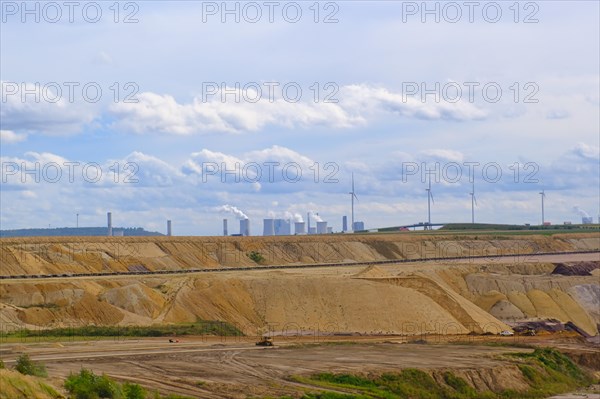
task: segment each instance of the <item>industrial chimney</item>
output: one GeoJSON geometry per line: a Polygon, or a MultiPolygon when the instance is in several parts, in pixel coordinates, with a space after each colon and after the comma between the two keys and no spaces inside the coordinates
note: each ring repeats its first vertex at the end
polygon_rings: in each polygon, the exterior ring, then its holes
{"type": "Polygon", "coordinates": [[[167,220],[167,236],[172,236],[172,225],[171,220],[167,220]]]}
{"type": "Polygon", "coordinates": [[[112,236],[113,235],[112,226],[112,213],[110,212],[108,212],[107,215],[108,232],[107,234],[108,236],[112,236]]]}
{"type": "Polygon", "coordinates": [[[223,234],[224,236],[228,236],[228,223],[227,219],[223,219],[223,234]]]}

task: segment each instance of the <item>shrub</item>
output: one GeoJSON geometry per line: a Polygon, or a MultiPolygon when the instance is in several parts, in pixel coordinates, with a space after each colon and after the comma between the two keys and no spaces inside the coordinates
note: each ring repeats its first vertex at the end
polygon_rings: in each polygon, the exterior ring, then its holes
{"type": "Polygon", "coordinates": [[[31,360],[28,354],[23,354],[18,357],[15,367],[15,370],[22,374],[40,377],[47,377],[47,373],[44,365],[31,360]]]}
{"type": "Polygon", "coordinates": [[[127,382],[123,384],[123,391],[125,398],[126,399],[145,399],[146,397],[146,393],[145,391],[140,385],[127,382]]]}
{"type": "Polygon", "coordinates": [[[264,261],[265,259],[259,252],[255,251],[252,251],[246,255],[252,260],[257,263],[260,263],[264,261]]]}
{"type": "Polygon", "coordinates": [[[0,359],[0,369],[4,369],[5,367],[4,363],[2,359],[0,359]]]}
{"type": "Polygon", "coordinates": [[[70,374],[65,383],[65,389],[76,399],[96,399],[100,398],[113,399],[120,399],[123,397],[121,389],[118,383],[115,382],[105,375],[99,376],[95,375],[91,370],[81,369],[79,374],[70,374]]]}

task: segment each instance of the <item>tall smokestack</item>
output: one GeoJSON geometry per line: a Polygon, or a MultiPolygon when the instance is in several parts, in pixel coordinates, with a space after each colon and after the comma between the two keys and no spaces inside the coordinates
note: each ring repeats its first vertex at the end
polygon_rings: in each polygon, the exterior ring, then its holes
{"type": "Polygon", "coordinates": [[[307,212],[307,233],[310,234],[311,234],[310,217],[310,212],[307,212]]]}
{"type": "Polygon", "coordinates": [[[110,212],[108,212],[107,215],[108,232],[107,234],[108,236],[112,236],[113,235],[112,226],[112,213],[110,212]]]}
{"type": "Polygon", "coordinates": [[[172,225],[171,220],[167,220],[167,236],[172,236],[172,225]]]}
{"type": "Polygon", "coordinates": [[[347,216],[343,216],[342,221],[342,231],[344,232],[348,231],[347,218],[347,216]]]}
{"type": "Polygon", "coordinates": [[[223,219],[223,234],[224,236],[228,236],[228,221],[227,219],[223,219]]]}

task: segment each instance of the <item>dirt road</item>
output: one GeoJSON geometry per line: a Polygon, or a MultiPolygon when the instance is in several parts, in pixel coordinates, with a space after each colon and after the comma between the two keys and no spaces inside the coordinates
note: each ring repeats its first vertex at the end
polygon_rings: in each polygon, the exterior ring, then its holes
{"type": "MultiPolygon", "coordinates": [[[[440,345],[406,344],[391,341],[378,343],[356,343],[350,341],[316,345],[311,344],[311,339],[305,337],[291,342],[284,342],[274,348],[257,347],[247,339],[242,342],[223,342],[218,337],[209,340],[198,338],[182,339],[181,343],[168,343],[166,339],[152,339],[125,341],[100,341],[27,344],[2,344],[3,356],[7,365],[11,365],[19,352],[28,352],[33,359],[45,362],[51,377],[63,379],[71,372],[76,372],[83,367],[123,380],[133,381],[162,392],[206,398],[223,398],[289,394],[304,388],[301,383],[290,381],[289,376],[331,371],[356,373],[361,372],[398,370],[404,368],[495,368],[503,363],[494,357],[503,353],[528,350],[513,348],[446,344],[440,345]]],[[[368,339],[381,341],[382,337],[368,339]]]]}

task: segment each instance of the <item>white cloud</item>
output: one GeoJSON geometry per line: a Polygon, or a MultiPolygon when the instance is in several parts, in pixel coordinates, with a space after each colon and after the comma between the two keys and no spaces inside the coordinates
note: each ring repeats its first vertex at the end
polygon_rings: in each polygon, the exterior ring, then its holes
{"type": "Polygon", "coordinates": [[[585,143],[580,142],[572,149],[573,153],[581,157],[596,160],[600,159],[600,148],[596,146],[589,145],[585,143]]]}
{"type": "Polygon", "coordinates": [[[234,101],[233,94],[223,98],[220,91],[208,101],[203,102],[201,98],[195,96],[191,103],[178,103],[173,96],[146,92],[139,94],[139,103],[116,103],[109,108],[117,120],[113,128],[139,133],[160,133],[186,135],[197,133],[218,132],[236,133],[257,131],[269,126],[279,126],[289,128],[305,128],[315,126],[325,126],[336,129],[360,126],[377,119],[386,114],[398,115],[402,117],[432,120],[442,119],[460,121],[486,118],[486,112],[469,103],[425,102],[380,88],[363,85],[342,86],[339,91],[339,102],[335,103],[314,102],[305,100],[294,103],[277,97],[271,101],[267,95],[259,96],[258,102],[252,103],[243,98],[257,98],[253,94],[244,96],[242,90],[227,89],[239,93],[239,101],[234,101]]]}
{"type": "Polygon", "coordinates": [[[19,132],[51,134],[56,135],[79,133],[85,125],[92,123],[96,116],[95,105],[84,101],[77,101],[73,96],[73,103],[69,102],[69,88],[58,85],[59,93],[54,85],[43,85],[31,83],[21,83],[2,81],[0,91],[2,95],[2,106],[0,110],[0,116],[3,126],[12,131],[19,132]],[[24,95],[24,93],[36,93],[24,95]]]}
{"type": "Polygon", "coordinates": [[[432,149],[428,150],[421,151],[421,154],[439,160],[454,162],[463,162],[465,156],[461,152],[453,150],[445,149],[432,149]]]}
{"type": "Polygon", "coordinates": [[[18,134],[10,130],[0,130],[0,142],[6,144],[11,144],[23,141],[27,138],[27,135],[23,134],[18,134]]]}

